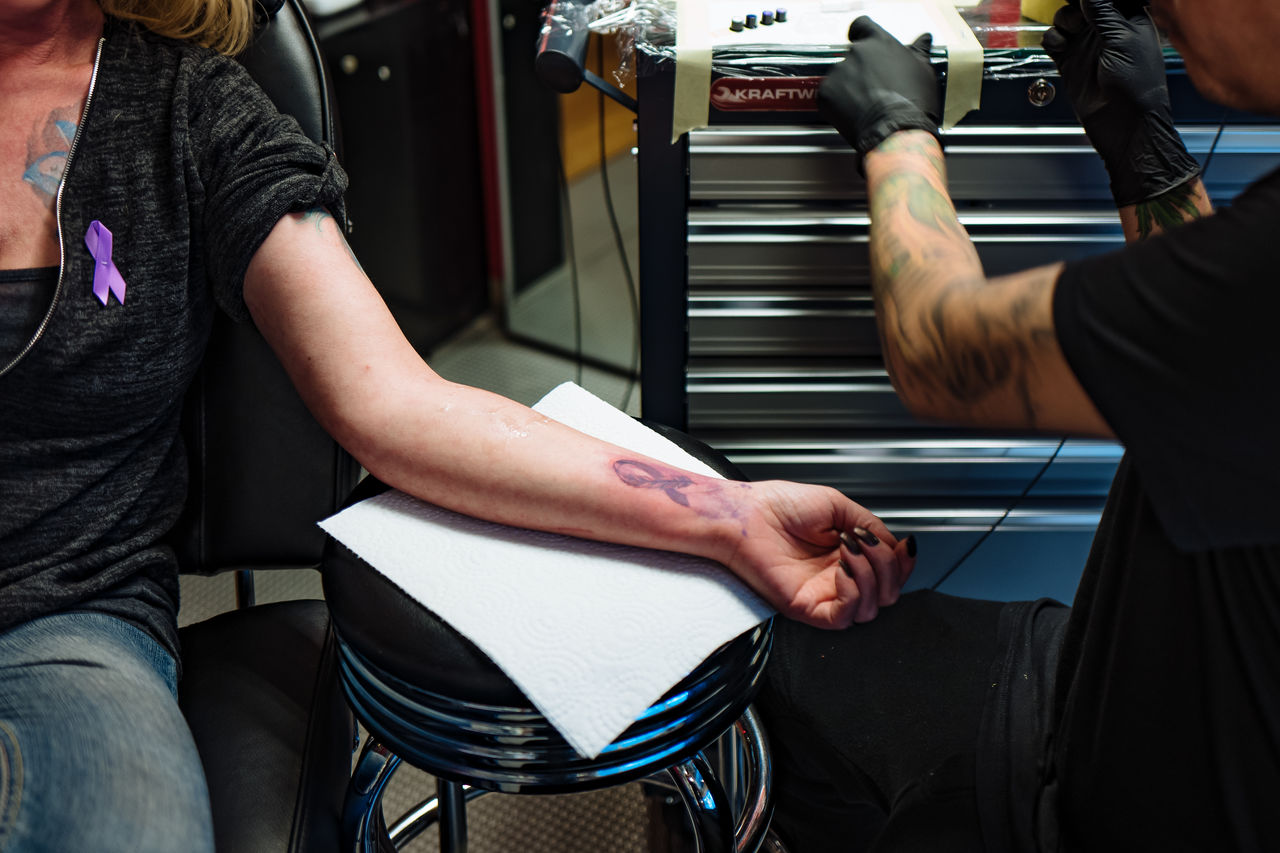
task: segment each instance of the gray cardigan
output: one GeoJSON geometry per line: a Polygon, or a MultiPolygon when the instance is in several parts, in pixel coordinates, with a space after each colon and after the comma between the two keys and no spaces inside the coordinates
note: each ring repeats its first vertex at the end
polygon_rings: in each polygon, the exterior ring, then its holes
{"type": "MultiPolygon", "coordinates": [[[[44,331],[18,363],[0,379],[0,630],[49,613],[70,610],[109,612],[143,628],[176,654],[177,566],[165,539],[185,501],[187,466],[178,430],[184,394],[201,360],[216,309],[245,320],[241,278],[253,254],[279,218],[290,211],[338,205],[347,181],[332,152],[309,141],[290,118],[281,116],[238,64],[207,50],[158,37],[137,26],[109,19],[86,111],[66,167],[59,220],[63,246],[62,274],[44,331]],[[113,295],[105,306],[92,294],[93,261],[84,236],[95,219],[113,232],[113,259],[128,287],[123,305],[113,295]]],[[[0,353],[1,366],[15,353],[0,353]]]]}

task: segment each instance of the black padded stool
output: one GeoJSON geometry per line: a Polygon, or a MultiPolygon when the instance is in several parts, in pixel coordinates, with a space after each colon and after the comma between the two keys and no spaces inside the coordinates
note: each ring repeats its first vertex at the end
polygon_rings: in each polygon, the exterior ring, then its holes
{"type": "MultiPolygon", "coordinates": [[[[772,640],[771,620],[723,645],[647,711],[595,759],[581,758],[488,656],[339,543],[330,538],[323,563],[324,583],[339,646],[341,683],[356,716],[371,734],[361,753],[344,808],[344,848],[367,853],[400,848],[432,824],[438,822],[442,853],[464,853],[466,846],[465,802],[487,792],[554,794],[594,790],[666,773],[684,801],[703,853],[754,853],[765,840],[772,808],[770,760],[765,736],[749,706],[757,690],[772,640]],[[437,777],[437,797],[426,801],[388,828],[382,816],[381,797],[401,759],[437,777]],[[730,794],[703,752],[716,744],[731,754],[730,794]]],[[[353,492],[352,503],[373,496],[387,487],[370,477],[353,492]]]]}

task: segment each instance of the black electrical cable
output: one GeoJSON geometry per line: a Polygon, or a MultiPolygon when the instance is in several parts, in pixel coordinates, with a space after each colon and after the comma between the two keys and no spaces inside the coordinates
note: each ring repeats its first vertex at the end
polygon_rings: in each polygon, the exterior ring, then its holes
{"type": "Polygon", "coordinates": [[[555,147],[557,171],[562,210],[565,221],[563,229],[563,234],[570,270],[571,296],[574,334],[575,380],[580,387],[583,382],[583,357],[580,288],[575,246],[574,241],[574,232],[570,197],[560,141],[558,141],[555,147]]]}
{"type": "Polygon", "coordinates": [[[1225,129],[1225,125],[1229,111],[1224,110],[1221,118],[1214,138],[1201,168],[1201,174],[1202,180],[1207,177],[1209,168],[1225,129]]]}
{"type": "Polygon", "coordinates": [[[942,575],[931,587],[936,589],[961,567],[974,552],[991,536],[1021,503],[1044,475],[1059,455],[1068,437],[1064,436],[1059,442],[1049,458],[992,526],[980,536],[978,540],[949,568],[942,575]]]}
{"type": "MultiPolygon", "coordinates": [[[[638,294],[615,209],[608,172],[605,129],[605,97],[603,91],[598,91],[599,132],[598,139],[600,170],[604,198],[615,243],[619,256],[627,288],[632,314],[632,346],[625,394],[619,408],[625,412],[630,403],[638,375],[639,347],[639,313],[638,294]]],[[[598,75],[604,76],[604,36],[597,36],[598,45],[597,58],[598,75]]]]}

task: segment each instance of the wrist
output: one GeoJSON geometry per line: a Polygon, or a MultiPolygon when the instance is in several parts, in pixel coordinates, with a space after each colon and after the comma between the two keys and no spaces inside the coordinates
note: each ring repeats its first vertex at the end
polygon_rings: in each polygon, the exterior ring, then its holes
{"type": "Polygon", "coordinates": [[[748,528],[762,511],[757,492],[752,483],[711,478],[691,495],[691,507],[697,516],[696,553],[731,568],[748,534],[748,528]]]}
{"type": "Polygon", "coordinates": [[[1127,241],[1142,239],[1209,215],[1213,213],[1212,203],[1200,178],[1193,178],[1162,194],[1140,204],[1121,206],[1118,211],[1127,241]]]}
{"type": "Polygon", "coordinates": [[[898,131],[887,137],[863,158],[863,173],[869,184],[876,184],[895,169],[904,167],[915,161],[922,160],[926,162],[938,172],[942,174],[944,167],[943,154],[940,142],[936,136],[928,131],[916,129],[898,131]]]}
{"type": "Polygon", "coordinates": [[[866,117],[854,142],[854,147],[864,157],[881,146],[892,137],[903,132],[922,131],[931,135],[941,145],[941,138],[937,124],[905,97],[901,100],[882,105],[878,111],[866,117]]]}
{"type": "Polygon", "coordinates": [[[614,470],[625,485],[642,490],[645,507],[637,516],[634,500],[626,502],[633,518],[626,525],[633,529],[633,536],[626,537],[629,543],[707,558],[727,565],[739,548],[747,526],[758,509],[751,484],[684,470],[646,459],[627,459],[614,463],[614,470]]]}

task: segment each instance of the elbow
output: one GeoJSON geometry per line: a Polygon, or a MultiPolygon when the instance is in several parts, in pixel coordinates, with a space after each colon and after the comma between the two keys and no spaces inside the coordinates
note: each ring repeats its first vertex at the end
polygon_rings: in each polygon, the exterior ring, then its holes
{"type": "Polygon", "coordinates": [[[917,418],[933,419],[937,417],[935,402],[917,378],[915,372],[889,366],[888,371],[891,384],[898,399],[911,415],[917,418]]]}
{"type": "Polygon", "coordinates": [[[942,353],[933,358],[927,353],[909,353],[887,341],[883,348],[886,371],[896,396],[911,415],[920,420],[933,421],[953,420],[957,414],[954,402],[948,394],[943,393],[938,380],[945,374],[945,366],[941,361],[942,353]]]}
{"type": "Polygon", "coordinates": [[[964,411],[983,375],[990,372],[992,354],[984,353],[973,341],[971,316],[957,309],[978,280],[965,279],[953,283],[927,298],[896,299],[889,305],[878,305],[877,316],[884,364],[894,391],[906,409],[916,418],[934,421],[955,421],[964,411]]]}
{"type": "Polygon", "coordinates": [[[329,398],[329,405],[315,415],[323,428],[368,471],[384,482],[399,488],[435,469],[433,460],[454,434],[454,412],[461,407],[464,387],[443,379],[420,362],[422,370],[413,365],[401,372],[362,373],[360,382],[346,386],[345,391],[329,398]]]}
{"type": "Polygon", "coordinates": [[[910,413],[917,417],[927,416],[932,396],[926,379],[938,374],[927,362],[935,359],[938,353],[920,345],[921,335],[908,335],[907,326],[918,327],[922,320],[916,313],[905,311],[909,307],[899,299],[886,304],[884,300],[877,300],[876,318],[884,367],[897,398],[910,413]]]}
{"type": "Polygon", "coordinates": [[[919,358],[907,351],[889,329],[881,323],[881,347],[885,368],[894,391],[899,400],[912,415],[919,417],[923,416],[928,408],[929,398],[921,378],[927,375],[927,367],[919,364],[919,358]]]}

